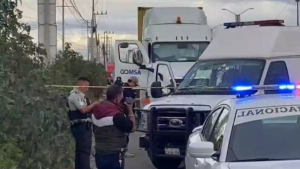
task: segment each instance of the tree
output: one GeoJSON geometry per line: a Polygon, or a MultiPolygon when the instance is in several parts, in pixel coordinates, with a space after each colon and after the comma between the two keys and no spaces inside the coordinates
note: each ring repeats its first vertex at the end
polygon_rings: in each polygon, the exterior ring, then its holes
{"type": "MultiPolygon", "coordinates": [[[[65,107],[60,105],[61,96],[66,95],[66,89],[47,87],[44,85],[55,84],[70,85],[76,76],[83,75],[93,78],[104,71],[99,65],[91,62],[84,61],[79,53],[73,51],[69,44],[66,54],[62,55],[60,53],[54,65],[47,67],[42,63],[46,51],[37,44],[33,43],[32,38],[29,34],[30,30],[30,26],[17,20],[22,17],[22,12],[18,10],[15,1],[0,1],[0,13],[7,13],[7,17],[0,16],[0,34],[0,104],[0,168],[11,169],[15,168],[20,169],[45,168],[66,169],[72,166],[74,154],[74,143],[69,130],[69,122],[66,115],[67,111],[65,107]],[[84,73],[75,69],[85,69],[84,73]],[[81,67],[73,67],[74,63],[81,67]]],[[[100,77],[92,83],[99,84],[103,83],[100,77]]]]}
{"type": "MultiPolygon", "coordinates": [[[[60,51],[54,63],[49,69],[50,76],[53,77],[54,81],[52,84],[58,85],[62,84],[69,85],[74,85],[74,81],[79,77],[83,76],[88,78],[91,82],[92,87],[93,86],[104,86],[106,83],[106,78],[105,69],[103,65],[90,61],[86,61],[84,60],[82,55],[71,48],[73,44],[69,43],[66,43],[65,46],[64,54],[60,51]]],[[[99,98],[101,93],[102,93],[102,89],[91,89],[90,96],[90,97],[95,98],[99,98]]]]}

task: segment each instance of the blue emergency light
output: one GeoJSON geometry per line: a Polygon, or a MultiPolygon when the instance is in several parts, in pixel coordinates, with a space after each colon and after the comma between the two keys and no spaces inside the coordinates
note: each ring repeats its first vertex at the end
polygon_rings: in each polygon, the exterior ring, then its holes
{"type": "Polygon", "coordinates": [[[264,26],[283,26],[284,20],[264,20],[260,21],[254,21],[238,22],[234,22],[224,23],[224,26],[227,28],[233,28],[238,26],[242,27],[240,26],[251,26],[255,25],[264,26]]]}
{"type": "Polygon", "coordinates": [[[269,85],[247,86],[233,86],[231,89],[234,91],[242,91],[259,90],[291,90],[300,89],[300,85],[288,84],[283,84],[279,85],[269,85]]]}
{"type": "Polygon", "coordinates": [[[281,84],[279,85],[266,85],[248,86],[235,86],[231,87],[231,90],[237,93],[236,97],[238,98],[242,98],[246,96],[250,96],[255,93],[256,90],[266,90],[283,91],[278,93],[291,93],[297,89],[299,90],[300,89],[300,85],[290,84],[281,84]]]}

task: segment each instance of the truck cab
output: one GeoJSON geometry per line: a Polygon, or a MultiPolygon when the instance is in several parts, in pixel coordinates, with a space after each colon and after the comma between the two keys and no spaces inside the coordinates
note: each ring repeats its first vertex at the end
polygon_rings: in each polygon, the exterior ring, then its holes
{"type": "MultiPolygon", "coordinates": [[[[199,58],[211,41],[212,37],[211,29],[207,24],[207,18],[202,8],[192,7],[162,7],[146,8],[138,7],[138,20],[139,40],[117,40],[115,47],[115,60],[115,79],[120,76],[122,80],[125,83],[129,77],[135,75],[139,80],[139,86],[145,88],[150,87],[152,83],[159,80],[166,85],[170,85],[171,83],[178,84],[182,81],[184,75],[199,58]],[[171,77],[175,76],[174,83],[171,77]],[[159,74],[158,79],[156,79],[156,74],[159,74]]],[[[150,89],[145,90],[147,91],[141,93],[141,97],[151,96],[152,98],[150,89]]]]}
{"type": "MultiPolygon", "coordinates": [[[[240,87],[252,85],[265,85],[295,83],[299,83],[300,75],[298,66],[300,63],[300,49],[298,45],[300,42],[300,27],[270,26],[271,25],[281,25],[283,21],[279,20],[273,21],[244,22],[240,23],[227,23],[223,25],[227,28],[218,33],[199,59],[186,74],[183,80],[175,90],[175,91],[167,96],[162,95],[161,89],[152,87],[151,92],[157,94],[153,96],[157,99],[140,110],[142,112],[139,129],[146,133],[140,137],[140,147],[145,148],[152,162],[156,168],[177,168],[184,158],[186,151],[186,146],[188,138],[194,128],[203,124],[212,109],[220,102],[225,99],[235,98],[237,93],[233,90],[225,90],[229,87],[236,86],[240,87]],[[241,26],[243,28],[231,28],[241,26]],[[246,27],[245,25],[255,25],[246,27]]],[[[270,94],[276,94],[282,92],[278,90],[265,90],[263,91],[254,91],[251,95],[270,94]]],[[[141,49],[143,55],[147,53],[141,49]]],[[[157,80],[160,76],[156,74],[157,80]]]]}

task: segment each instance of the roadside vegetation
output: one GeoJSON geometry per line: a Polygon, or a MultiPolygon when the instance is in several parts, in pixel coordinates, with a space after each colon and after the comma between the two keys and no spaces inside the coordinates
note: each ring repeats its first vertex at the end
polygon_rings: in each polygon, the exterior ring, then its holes
{"type": "MultiPolygon", "coordinates": [[[[104,65],[84,60],[81,54],[72,49],[72,44],[66,42],[65,49],[65,53],[59,52],[57,58],[53,64],[49,66],[43,64],[43,58],[46,57],[45,50],[39,45],[34,43],[33,39],[30,35],[30,26],[25,23],[20,22],[23,12],[17,9],[17,3],[21,3],[21,1],[11,1],[5,0],[0,2],[0,80],[1,78],[0,88],[0,169],[61,169],[72,168],[74,156],[74,142],[69,130],[69,123],[65,106],[64,98],[72,88],[64,88],[44,87],[51,84],[62,85],[73,85],[76,78],[80,76],[85,76],[92,80],[92,85],[106,85],[104,65]]],[[[97,98],[101,95],[101,90],[95,89],[90,92],[92,97],[97,98]]]]}

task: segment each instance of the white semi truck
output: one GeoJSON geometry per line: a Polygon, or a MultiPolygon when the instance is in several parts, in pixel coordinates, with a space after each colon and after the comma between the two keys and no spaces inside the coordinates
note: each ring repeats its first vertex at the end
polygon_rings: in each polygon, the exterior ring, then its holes
{"type": "MultiPolygon", "coordinates": [[[[115,72],[114,81],[117,77],[121,77],[122,81],[126,82],[129,77],[133,75],[138,78],[140,87],[150,87],[153,82],[160,81],[163,85],[167,85],[171,84],[171,78],[173,75],[175,79],[172,83],[176,85],[182,81],[183,77],[190,68],[196,62],[212,40],[212,33],[210,28],[207,24],[207,18],[202,8],[200,7],[156,7],[152,8],[138,7],[138,35],[139,40],[117,40],[115,46],[115,72]],[[139,48],[142,48],[147,52],[143,54],[139,48]],[[159,79],[156,78],[156,74],[159,74],[159,79]]],[[[149,88],[147,91],[141,92],[140,98],[148,96],[151,98],[151,93],[149,88]]]]}

